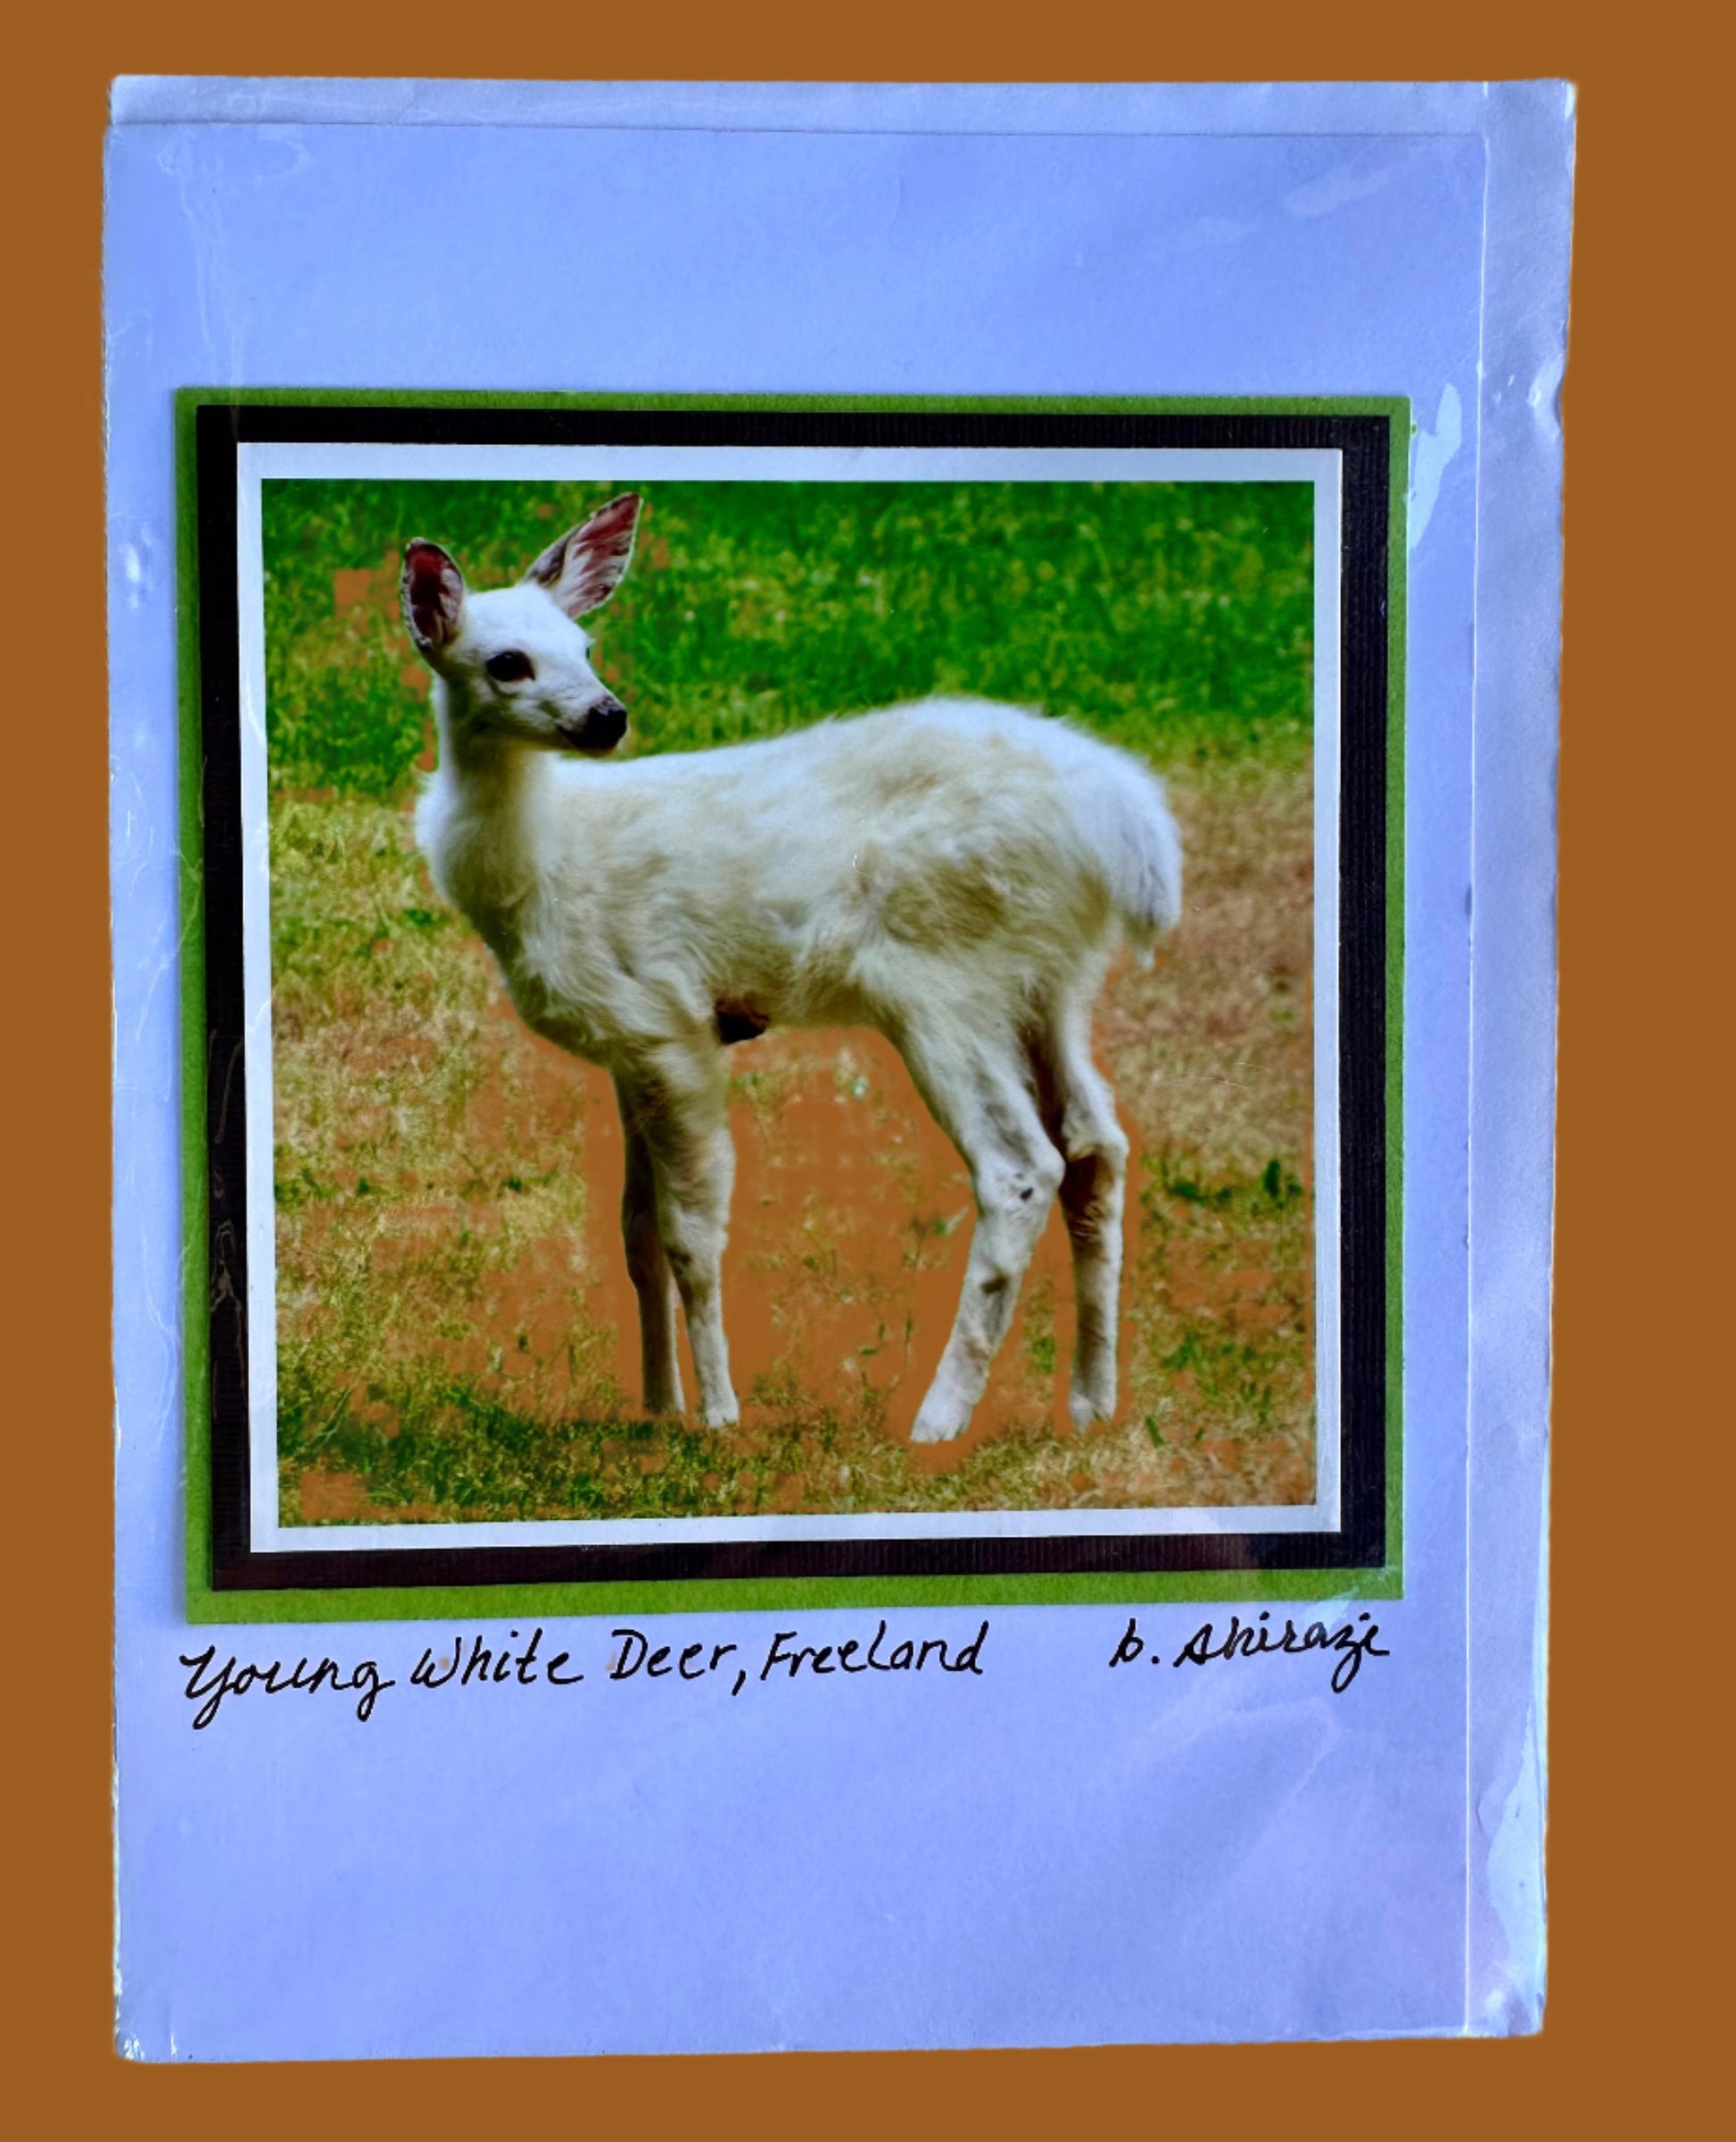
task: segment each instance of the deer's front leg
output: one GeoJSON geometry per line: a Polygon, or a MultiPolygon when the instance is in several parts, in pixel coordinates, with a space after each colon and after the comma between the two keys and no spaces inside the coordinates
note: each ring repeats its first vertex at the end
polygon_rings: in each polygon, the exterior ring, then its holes
{"type": "Polygon", "coordinates": [[[616,1084],[626,1155],[622,1205],[622,1224],[628,1272],[637,1295],[641,1323],[643,1405],[648,1415],[679,1414],[685,1409],[678,1352],[676,1285],[664,1249],[657,1219],[655,1169],[649,1145],[635,1123],[632,1095],[616,1084]]]}
{"type": "Polygon", "coordinates": [[[668,1049],[633,1082],[628,1102],[632,1127],[649,1153],[654,1183],[657,1225],[661,1249],[685,1311],[702,1418],[708,1427],[725,1427],[739,1419],[739,1408],[731,1382],[721,1299],[721,1259],[726,1241],[734,1157],[727,1127],[727,1075],[720,1046],[709,1039],[690,1048],[668,1049]]]}

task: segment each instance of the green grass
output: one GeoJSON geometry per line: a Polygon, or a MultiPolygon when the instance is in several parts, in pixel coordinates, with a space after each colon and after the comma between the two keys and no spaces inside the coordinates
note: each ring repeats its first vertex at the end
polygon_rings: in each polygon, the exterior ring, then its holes
{"type": "MultiPolygon", "coordinates": [[[[685,749],[779,732],[819,718],[941,691],[1031,702],[1108,732],[1160,763],[1259,752],[1300,757],[1310,729],[1311,492],[1306,484],[649,484],[636,561],[620,592],[595,621],[603,674],[630,707],[636,750],[685,749]]],[[[427,686],[397,618],[397,565],[405,541],[424,534],[449,548],[476,587],[516,580],[537,549],[621,487],[297,480],[263,485],[270,765],[278,784],[384,799],[403,791],[424,746],[427,686]]]]}

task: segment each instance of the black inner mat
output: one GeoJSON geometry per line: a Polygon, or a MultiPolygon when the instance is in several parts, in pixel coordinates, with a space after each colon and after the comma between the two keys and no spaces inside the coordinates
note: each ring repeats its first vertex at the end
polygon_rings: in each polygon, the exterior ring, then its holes
{"type": "Polygon", "coordinates": [[[195,441],[206,975],[206,1110],[209,1172],[211,1587],[217,1591],[774,1577],[816,1578],[1360,1568],[1385,1564],[1386,1479],[1386,1071],[1389,420],[1385,415],[495,408],[211,402],[196,409],[195,441]],[[259,1553],[251,1547],[246,1268],[246,1171],[236,509],[238,444],[265,441],[344,443],[1307,449],[1336,451],[1342,457],[1340,899],[1341,1529],[1329,1533],[1004,1536],[331,1549],[259,1553]]]}

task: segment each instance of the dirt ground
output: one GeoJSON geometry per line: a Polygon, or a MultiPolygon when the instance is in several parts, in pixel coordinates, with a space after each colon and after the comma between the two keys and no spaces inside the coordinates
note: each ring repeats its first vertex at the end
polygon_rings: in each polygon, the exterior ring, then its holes
{"type": "Polygon", "coordinates": [[[1308,1501],[1312,1487],[1311,808],[1307,772],[1240,768],[1170,782],[1189,867],[1185,921],[1146,972],[1128,964],[1112,976],[1099,1013],[1096,1046],[1133,1142],[1119,1419],[1079,1436],[1065,1416],[1072,1300],[1064,1228],[1053,1215],[973,1427],[957,1444],[913,1449],[907,1430],[952,1321],[972,1221],[968,1179],[889,1046],[867,1032],[773,1032],[732,1051],[737,1177],[724,1300],[742,1426],[724,1436],[638,1419],[637,1319],[616,1230],[622,1141],[608,1079],[528,1034],[514,1015],[484,951],[429,890],[401,812],[318,798],[283,800],[273,815],[282,1490],[285,1522],[702,1512],[1269,1504],[1308,1501]]]}

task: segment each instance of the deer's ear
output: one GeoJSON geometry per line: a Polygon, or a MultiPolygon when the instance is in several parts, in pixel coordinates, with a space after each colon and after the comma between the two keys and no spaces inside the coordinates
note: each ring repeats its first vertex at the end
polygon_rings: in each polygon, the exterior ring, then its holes
{"type": "Polygon", "coordinates": [[[401,583],[401,600],[406,624],[419,650],[429,655],[448,644],[458,633],[466,595],[465,581],[454,559],[439,546],[418,538],[407,544],[401,583]]]}
{"type": "Polygon", "coordinates": [[[528,569],[524,579],[542,587],[568,617],[576,619],[600,607],[611,595],[631,565],[641,501],[637,494],[627,493],[616,498],[545,550],[528,569]]]}

